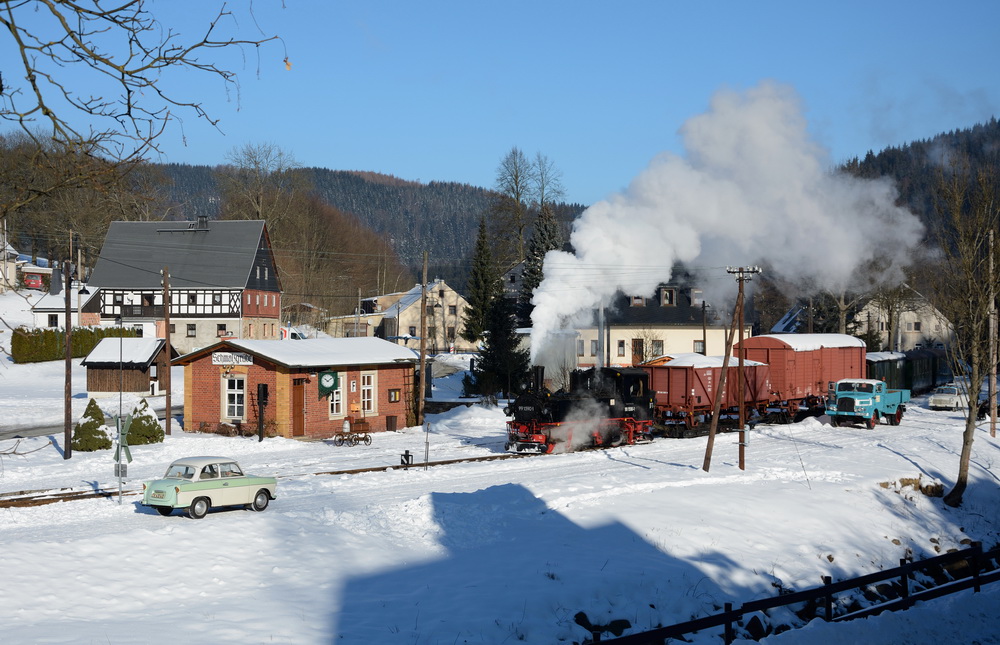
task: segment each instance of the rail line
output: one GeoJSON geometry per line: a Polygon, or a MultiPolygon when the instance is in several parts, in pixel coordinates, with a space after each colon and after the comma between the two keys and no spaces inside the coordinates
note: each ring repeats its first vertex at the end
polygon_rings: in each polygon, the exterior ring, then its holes
{"type": "MultiPolygon", "coordinates": [[[[118,488],[114,487],[79,490],[68,488],[41,490],[26,490],[0,493],[0,508],[31,507],[63,502],[100,498],[111,498],[118,495],[118,488]]],[[[278,476],[278,479],[311,475],[349,475],[399,469],[406,470],[449,465],[461,463],[482,462],[509,459],[515,459],[536,456],[537,453],[511,453],[477,457],[473,457],[395,465],[386,465],[349,469],[324,471],[278,476]]],[[[123,490],[122,496],[132,496],[141,494],[140,490],[132,489],[123,490]]]]}

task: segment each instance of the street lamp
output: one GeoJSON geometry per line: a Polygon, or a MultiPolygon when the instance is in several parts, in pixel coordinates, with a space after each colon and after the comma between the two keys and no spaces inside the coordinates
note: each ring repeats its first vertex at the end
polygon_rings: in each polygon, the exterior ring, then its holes
{"type": "Polygon", "coordinates": [[[122,416],[123,380],[123,351],[122,318],[119,314],[115,319],[115,323],[118,327],[119,331],[119,371],[120,375],[119,390],[119,413],[116,422],[117,432],[116,469],[116,474],[118,478],[119,486],[119,504],[122,505],[122,474],[121,455],[122,451],[121,446],[122,416]]]}

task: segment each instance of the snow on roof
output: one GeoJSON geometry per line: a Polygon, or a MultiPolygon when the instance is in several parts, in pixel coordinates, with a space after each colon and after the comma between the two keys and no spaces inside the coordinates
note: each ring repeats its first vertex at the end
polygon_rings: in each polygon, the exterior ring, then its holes
{"type": "MultiPolygon", "coordinates": [[[[664,365],[674,367],[687,367],[704,368],[721,367],[723,364],[723,356],[706,356],[696,353],[683,353],[676,354],[672,360],[667,361],[664,365]]],[[[760,366],[765,364],[760,362],[744,359],[744,366],[760,366]]],[[[738,358],[729,356],[729,366],[737,367],[739,363],[738,358]]]]}
{"type": "Polygon", "coordinates": [[[770,334],[752,337],[748,340],[755,338],[773,338],[785,343],[794,351],[810,351],[822,348],[843,347],[864,347],[866,343],[855,337],[844,334],[829,334],[820,333],[816,334],[770,334]]]}
{"type": "Polygon", "coordinates": [[[120,363],[131,365],[141,364],[145,365],[150,363],[161,348],[165,343],[164,339],[150,338],[103,338],[86,357],[81,365],[112,364],[120,363]]]}
{"type": "Polygon", "coordinates": [[[353,338],[326,338],[295,340],[231,340],[223,342],[232,348],[239,349],[289,367],[321,367],[341,365],[357,365],[384,364],[418,359],[418,355],[411,349],[403,347],[379,338],[369,337],[357,337],[353,338]]]}
{"type": "Polygon", "coordinates": [[[905,354],[900,352],[869,352],[865,355],[867,360],[875,362],[895,360],[901,360],[905,359],[905,354]]]}

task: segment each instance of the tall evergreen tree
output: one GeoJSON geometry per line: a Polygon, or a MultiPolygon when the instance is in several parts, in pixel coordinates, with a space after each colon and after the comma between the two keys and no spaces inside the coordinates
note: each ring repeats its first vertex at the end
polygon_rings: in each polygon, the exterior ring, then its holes
{"type": "Polygon", "coordinates": [[[534,291],[541,283],[543,276],[543,266],[545,254],[549,251],[561,249],[564,242],[561,230],[550,204],[544,204],[533,229],[532,236],[528,242],[522,275],[522,284],[518,299],[516,312],[519,326],[530,326],[530,318],[533,307],[531,301],[534,291]]]}
{"type": "Polygon", "coordinates": [[[500,391],[506,399],[527,376],[529,367],[529,356],[527,351],[520,348],[519,338],[516,332],[516,319],[514,313],[514,303],[509,299],[501,297],[495,299],[489,313],[487,324],[485,346],[473,371],[478,391],[482,394],[492,394],[500,391]]]}
{"type": "Polygon", "coordinates": [[[468,305],[463,318],[464,326],[461,335],[466,341],[474,343],[479,341],[486,330],[490,308],[499,295],[498,275],[493,260],[486,220],[484,216],[480,220],[479,229],[472,261],[472,267],[466,290],[468,305]]]}

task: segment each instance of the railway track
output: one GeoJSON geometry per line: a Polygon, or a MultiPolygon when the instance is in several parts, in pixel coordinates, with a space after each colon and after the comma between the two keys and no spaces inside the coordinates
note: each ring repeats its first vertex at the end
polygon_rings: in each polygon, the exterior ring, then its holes
{"type": "MultiPolygon", "coordinates": [[[[32,507],[55,503],[100,498],[111,498],[118,495],[118,487],[81,490],[67,488],[40,490],[28,490],[0,493],[0,508],[32,507]]],[[[461,458],[403,465],[378,466],[340,470],[320,471],[291,475],[280,475],[278,479],[311,475],[349,475],[398,469],[408,470],[442,466],[463,463],[480,462],[523,458],[533,456],[537,453],[511,453],[477,457],[461,458]]],[[[133,496],[141,494],[141,490],[133,489],[123,490],[122,496],[133,496]]]]}

